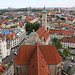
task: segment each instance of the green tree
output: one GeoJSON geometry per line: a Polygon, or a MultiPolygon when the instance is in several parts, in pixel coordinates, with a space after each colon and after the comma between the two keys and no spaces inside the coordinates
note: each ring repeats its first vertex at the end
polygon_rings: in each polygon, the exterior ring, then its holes
{"type": "Polygon", "coordinates": [[[42,18],[42,15],[40,15],[40,18],[42,18]]]}
{"type": "Polygon", "coordinates": [[[53,41],[56,42],[59,40],[57,38],[53,38],[53,41]]]}
{"type": "Polygon", "coordinates": [[[6,19],[9,19],[7,16],[6,19]]]}
{"type": "Polygon", "coordinates": [[[64,18],[60,18],[60,20],[67,20],[64,18]]]}
{"type": "Polygon", "coordinates": [[[22,18],[22,16],[18,16],[17,18],[22,18]]]}
{"type": "Polygon", "coordinates": [[[16,19],[12,20],[15,22],[18,20],[16,19]]]}
{"type": "Polygon", "coordinates": [[[68,50],[67,48],[63,50],[63,53],[65,57],[67,56],[71,56],[71,54],[69,50],[69,48],[68,50]]]}
{"type": "Polygon", "coordinates": [[[60,40],[59,40],[56,38],[54,38],[53,41],[57,49],[62,48],[62,44],[61,44],[60,40]]]}
{"type": "Polygon", "coordinates": [[[27,30],[30,34],[33,30],[33,28],[36,32],[39,28],[39,25],[41,24],[37,23],[33,23],[27,22],[26,25],[26,32],[27,30]]]}
{"type": "Polygon", "coordinates": [[[61,18],[58,16],[55,17],[59,20],[61,18]]]}
{"type": "Polygon", "coordinates": [[[62,52],[58,50],[59,55],[62,57],[63,57],[63,53],[62,52]]]}
{"type": "Polygon", "coordinates": [[[26,31],[29,31],[31,24],[32,23],[28,22],[26,24],[26,31]]]}

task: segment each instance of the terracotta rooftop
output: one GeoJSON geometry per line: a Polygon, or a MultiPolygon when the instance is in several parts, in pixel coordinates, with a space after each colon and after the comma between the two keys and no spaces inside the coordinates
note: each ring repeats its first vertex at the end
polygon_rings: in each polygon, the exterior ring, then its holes
{"type": "Polygon", "coordinates": [[[44,27],[39,28],[36,32],[39,36],[39,40],[40,38],[42,41],[42,37],[46,40],[47,40],[50,34],[49,35],[48,31],[46,31],[44,27]]]}
{"type": "Polygon", "coordinates": [[[74,20],[75,18],[75,17],[72,18],[70,17],[66,19],[70,20],[74,20]]]}
{"type": "Polygon", "coordinates": [[[62,35],[74,35],[74,31],[70,30],[59,30],[53,29],[49,29],[49,33],[52,34],[57,33],[55,34],[62,35]]]}
{"type": "MultiPolygon", "coordinates": [[[[20,65],[23,64],[28,64],[29,63],[31,58],[34,54],[35,53],[36,55],[35,51],[37,51],[37,55],[39,51],[40,53],[41,51],[41,55],[44,57],[44,61],[48,63],[46,64],[57,64],[61,62],[62,60],[55,46],[56,45],[22,45],[19,50],[17,55],[14,60],[14,62],[20,65]],[[39,49],[39,50],[38,51],[38,49],[39,49]]],[[[38,55],[37,58],[39,59],[38,55]]],[[[40,56],[40,55],[39,54],[39,56],[40,56]]],[[[36,58],[35,57],[35,59],[36,59],[36,58]]]]}
{"type": "Polygon", "coordinates": [[[40,45],[37,43],[34,45],[22,45],[19,50],[17,56],[15,56],[14,62],[19,65],[26,65],[24,64],[28,65],[27,70],[27,75],[50,75],[49,71],[48,64],[57,64],[61,62],[62,60],[59,54],[58,53],[58,52],[55,46],[53,45],[40,45]]]}
{"type": "Polygon", "coordinates": [[[6,37],[7,39],[8,37],[12,39],[10,40],[13,40],[13,36],[15,36],[16,39],[18,37],[15,33],[11,32],[7,34],[6,37]]]}
{"type": "Polygon", "coordinates": [[[75,43],[75,37],[63,37],[61,40],[61,42],[66,42],[71,43],[75,43]]]}
{"type": "Polygon", "coordinates": [[[5,69],[6,68],[4,64],[0,62],[0,74],[2,74],[2,73],[5,69]]]}
{"type": "Polygon", "coordinates": [[[41,52],[39,47],[37,46],[35,49],[30,61],[29,61],[28,65],[27,74],[32,75],[50,75],[49,72],[48,65],[44,57],[41,52]],[[36,51],[36,49],[37,49],[37,50],[36,51]],[[35,69],[35,70],[34,71],[34,69],[35,69]]]}
{"type": "Polygon", "coordinates": [[[22,28],[22,24],[19,24],[19,25],[15,25],[15,29],[16,28],[19,26],[22,28]]]}

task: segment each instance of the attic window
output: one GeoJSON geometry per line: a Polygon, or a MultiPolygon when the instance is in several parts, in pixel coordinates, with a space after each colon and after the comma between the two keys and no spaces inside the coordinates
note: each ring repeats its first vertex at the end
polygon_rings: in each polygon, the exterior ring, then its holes
{"type": "Polygon", "coordinates": [[[44,40],[45,42],[45,39],[44,40]]]}
{"type": "Polygon", "coordinates": [[[43,59],[43,56],[40,57],[43,59]]]}
{"type": "Polygon", "coordinates": [[[44,68],[44,65],[41,66],[44,68]]]}
{"type": "Polygon", "coordinates": [[[34,65],[31,67],[34,68],[34,65]]]}
{"type": "Polygon", "coordinates": [[[33,58],[34,60],[34,57],[33,58]]]}
{"type": "Polygon", "coordinates": [[[4,70],[6,69],[4,68],[3,68],[4,70]]]}

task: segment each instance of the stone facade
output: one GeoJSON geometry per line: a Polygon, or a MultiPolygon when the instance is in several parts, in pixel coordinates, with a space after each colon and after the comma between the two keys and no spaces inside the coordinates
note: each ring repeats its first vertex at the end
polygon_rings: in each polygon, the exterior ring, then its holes
{"type": "Polygon", "coordinates": [[[14,69],[15,75],[27,75],[27,65],[17,65],[15,62],[14,67],[14,69]]]}
{"type": "Polygon", "coordinates": [[[60,63],[56,65],[48,65],[49,69],[50,75],[61,75],[61,68],[62,64],[60,63]]]}

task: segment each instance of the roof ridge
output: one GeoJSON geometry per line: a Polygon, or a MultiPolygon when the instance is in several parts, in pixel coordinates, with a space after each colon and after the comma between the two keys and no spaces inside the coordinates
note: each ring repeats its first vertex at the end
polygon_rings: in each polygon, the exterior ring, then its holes
{"type": "Polygon", "coordinates": [[[35,51],[37,48],[37,46],[35,46],[35,47],[32,54],[30,59],[28,63],[29,63],[32,57],[35,52],[35,51]]]}
{"type": "Polygon", "coordinates": [[[39,72],[40,66],[42,66],[43,68],[46,67],[44,71],[46,73],[45,75],[46,75],[47,73],[49,73],[49,68],[48,68],[48,64],[47,61],[45,60],[44,55],[42,53],[40,49],[39,46],[37,46],[37,54],[38,56],[37,57],[38,57],[38,75],[41,75],[43,73],[39,72]],[[40,60],[44,62],[42,64],[40,63],[40,60]],[[42,55],[41,58],[40,55],[42,55]],[[39,65],[39,64],[41,64],[41,65],[39,65]],[[46,68],[48,68],[48,70],[46,68]],[[39,51],[39,52],[38,51],[39,51]],[[40,53],[41,53],[41,54],[40,53]],[[47,67],[46,66],[47,66],[47,67]]]}
{"type": "Polygon", "coordinates": [[[39,48],[37,44],[37,61],[38,65],[37,63],[38,69],[38,75],[39,75],[39,60],[38,56],[39,56],[38,50],[39,48]]]}

